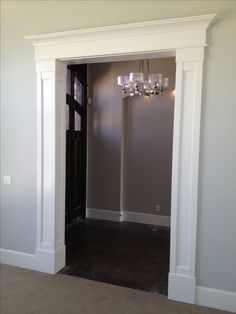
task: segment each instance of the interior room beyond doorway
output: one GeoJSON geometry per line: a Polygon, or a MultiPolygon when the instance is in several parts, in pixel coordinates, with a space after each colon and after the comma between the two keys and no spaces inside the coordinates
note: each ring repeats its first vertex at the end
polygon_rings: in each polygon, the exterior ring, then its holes
{"type": "Polygon", "coordinates": [[[169,237],[170,215],[172,151],[174,104],[175,72],[175,58],[150,59],[150,71],[155,73],[161,72],[165,76],[169,77],[170,84],[168,89],[161,95],[154,95],[149,98],[144,96],[123,99],[122,90],[117,84],[117,75],[138,70],[139,60],[91,64],[87,65],[88,92],[87,117],[87,173],[86,220],[78,219],[66,228],[66,243],[67,251],[66,266],[62,273],[130,287],[167,294],[168,282],[170,241],[169,237]],[[124,162],[122,168],[123,176],[121,176],[121,158],[124,162]],[[122,158],[122,145],[126,148],[122,158]],[[121,201],[121,188],[123,197],[121,201]]]}

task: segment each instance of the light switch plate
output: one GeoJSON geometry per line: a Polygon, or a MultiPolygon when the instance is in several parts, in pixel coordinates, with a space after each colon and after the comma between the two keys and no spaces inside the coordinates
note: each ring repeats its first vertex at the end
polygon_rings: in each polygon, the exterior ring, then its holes
{"type": "Polygon", "coordinates": [[[8,175],[4,175],[4,184],[7,185],[11,185],[12,181],[12,177],[8,175]]]}

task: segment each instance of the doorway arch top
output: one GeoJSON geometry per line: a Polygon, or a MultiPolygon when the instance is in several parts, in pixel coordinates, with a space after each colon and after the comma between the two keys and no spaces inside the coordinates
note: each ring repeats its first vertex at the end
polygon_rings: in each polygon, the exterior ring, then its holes
{"type": "Polygon", "coordinates": [[[195,304],[196,279],[195,275],[198,184],[200,119],[201,113],[201,100],[204,48],[206,44],[206,30],[215,17],[215,13],[208,15],[138,23],[47,34],[28,36],[24,37],[34,45],[37,77],[37,245],[35,253],[34,263],[30,268],[51,273],[55,273],[65,266],[64,224],[65,198],[65,165],[66,77],[66,62],[76,60],[83,62],[106,61],[110,58],[134,57],[151,56],[157,53],[173,53],[176,57],[176,88],[173,143],[171,207],[171,241],[168,298],[195,304]]]}
{"type": "Polygon", "coordinates": [[[210,15],[195,16],[171,19],[144,22],[128,24],[76,30],[63,32],[26,36],[25,39],[29,40],[35,48],[35,60],[58,59],[84,59],[125,55],[149,54],[156,51],[174,51],[179,48],[194,47],[201,47],[206,46],[206,30],[215,17],[215,14],[208,14],[210,15]]]}

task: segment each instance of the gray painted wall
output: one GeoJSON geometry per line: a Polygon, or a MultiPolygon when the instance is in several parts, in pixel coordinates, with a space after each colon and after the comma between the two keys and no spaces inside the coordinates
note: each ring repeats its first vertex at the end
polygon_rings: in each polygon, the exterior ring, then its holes
{"type": "MultiPolygon", "coordinates": [[[[170,215],[171,175],[172,142],[173,128],[174,98],[172,91],[175,85],[175,58],[167,58],[150,60],[150,72],[161,72],[170,79],[170,90],[161,96],[153,96],[149,99],[145,97],[132,98],[131,102],[124,102],[128,108],[128,134],[126,152],[125,189],[124,210],[155,214],[170,215]],[[158,213],[154,210],[157,203],[162,208],[158,213]]],[[[121,114],[123,98],[121,89],[117,84],[117,76],[121,74],[127,74],[138,69],[140,61],[127,61],[110,63],[90,64],[88,68],[89,84],[89,93],[91,100],[88,112],[88,188],[87,207],[91,208],[119,210],[120,206],[120,158],[121,114]]]]}
{"type": "Polygon", "coordinates": [[[208,34],[204,73],[202,125],[200,147],[199,210],[197,245],[197,283],[203,286],[236,292],[236,230],[235,226],[236,216],[236,169],[235,165],[236,155],[235,135],[236,131],[236,94],[235,83],[236,63],[235,59],[236,51],[235,31],[236,27],[236,1],[136,1],[134,7],[134,1],[23,1],[1,1],[1,191],[1,248],[26,252],[34,252],[36,241],[36,141],[36,94],[33,55],[33,47],[23,39],[24,35],[83,28],[144,21],[156,19],[174,18],[184,16],[217,13],[218,19],[210,28],[208,34]],[[2,174],[12,175],[14,183],[10,186],[2,186],[2,174]]]}
{"type": "Polygon", "coordinates": [[[101,63],[97,64],[92,64],[88,66],[88,85],[89,83],[88,93],[92,103],[88,107],[88,174],[87,197],[87,207],[92,208],[110,210],[119,210],[120,174],[120,140],[121,118],[121,100],[119,90],[116,85],[115,73],[114,68],[115,63],[101,63]]]}

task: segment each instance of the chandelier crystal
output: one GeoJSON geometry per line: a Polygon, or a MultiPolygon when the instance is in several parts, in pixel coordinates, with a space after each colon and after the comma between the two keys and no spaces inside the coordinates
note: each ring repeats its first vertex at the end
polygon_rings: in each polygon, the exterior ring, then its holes
{"type": "Polygon", "coordinates": [[[158,95],[162,94],[163,91],[168,88],[169,84],[169,78],[165,77],[160,73],[150,73],[149,68],[149,61],[147,60],[140,60],[139,72],[132,72],[128,75],[121,75],[117,77],[117,85],[122,86],[123,96],[140,96],[144,95],[145,96],[158,95]],[[146,61],[147,73],[147,80],[144,79],[144,69],[145,61],[146,61]]]}

